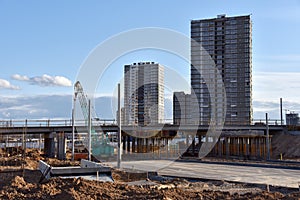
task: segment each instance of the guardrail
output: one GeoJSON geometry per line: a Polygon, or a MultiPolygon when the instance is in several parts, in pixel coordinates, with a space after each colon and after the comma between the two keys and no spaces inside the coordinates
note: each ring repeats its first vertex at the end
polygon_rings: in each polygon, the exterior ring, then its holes
{"type": "MultiPolygon", "coordinates": [[[[0,120],[0,127],[41,127],[60,126],[72,126],[72,119],[12,119],[10,120],[0,120]]],[[[116,125],[117,121],[114,119],[102,119],[94,118],[96,119],[92,119],[92,122],[93,126],[108,125],[116,125]]],[[[265,125],[265,119],[254,119],[251,124],[254,125],[265,125]]],[[[281,125],[281,123],[280,119],[268,119],[269,125],[281,125]]],[[[76,118],[75,125],[76,126],[86,126],[87,124],[85,120],[81,119],[77,120],[76,118]]],[[[173,124],[173,120],[171,119],[165,119],[164,122],[166,124],[173,124]]]]}
{"type": "MultiPolygon", "coordinates": [[[[268,119],[268,124],[271,125],[276,125],[280,126],[281,124],[281,120],[279,119],[268,119]]],[[[252,121],[252,125],[254,125],[259,124],[264,125],[266,124],[266,120],[264,119],[253,119],[252,121]]],[[[282,125],[286,125],[285,124],[283,119],[282,125]]]]}
{"type": "MultiPolygon", "coordinates": [[[[22,120],[19,119],[15,120],[0,120],[0,127],[41,127],[60,126],[72,126],[72,120],[70,119],[28,119],[22,120]]],[[[107,119],[101,120],[97,119],[93,119],[92,122],[94,126],[105,125],[114,125],[116,124],[116,120],[114,119],[107,119]]],[[[76,120],[75,122],[75,126],[84,126],[86,125],[86,121],[82,119],[83,120],[76,120]]]]}

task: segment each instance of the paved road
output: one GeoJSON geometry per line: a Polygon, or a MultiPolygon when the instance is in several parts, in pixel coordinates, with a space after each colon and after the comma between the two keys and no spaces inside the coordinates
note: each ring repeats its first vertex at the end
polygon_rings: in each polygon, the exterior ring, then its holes
{"type": "MultiPolygon", "coordinates": [[[[280,169],[260,167],[238,166],[234,166],[218,164],[199,163],[193,162],[174,162],[163,160],[156,160],[154,161],[136,161],[122,162],[121,167],[123,168],[150,171],[157,171],[159,175],[170,176],[174,176],[190,178],[198,178],[220,180],[236,181],[241,182],[264,184],[274,185],[278,186],[291,187],[298,188],[298,184],[300,183],[300,170],[280,169]]],[[[115,167],[115,162],[111,164],[115,167]]]]}

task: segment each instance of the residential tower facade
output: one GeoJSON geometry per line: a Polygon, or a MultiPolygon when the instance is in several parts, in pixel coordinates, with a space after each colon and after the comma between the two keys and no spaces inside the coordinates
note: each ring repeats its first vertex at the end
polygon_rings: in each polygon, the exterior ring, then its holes
{"type": "MultiPolygon", "coordinates": [[[[222,111],[227,110],[225,114],[225,125],[247,125],[251,123],[252,119],[252,28],[250,15],[231,17],[227,17],[224,15],[218,15],[218,17],[212,19],[192,20],[191,23],[191,79],[191,86],[192,90],[195,94],[196,98],[191,100],[193,105],[198,104],[199,108],[199,125],[206,125],[210,123],[212,119],[220,119],[222,111]],[[205,66],[212,61],[214,64],[214,69],[205,66]],[[223,84],[225,91],[220,89],[221,83],[223,84]]],[[[194,121],[196,115],[191,114],[194,121]]]]}
{"type": "Polygon", "coordinates": [[[164,70],[163,66],[157,63],[151,62],[140,62],[124,66],[124,110],[125,118],[124,122],[128,125],[137,125],[142,126],[153,125],[161,123],[164,123],[164,70]]]}

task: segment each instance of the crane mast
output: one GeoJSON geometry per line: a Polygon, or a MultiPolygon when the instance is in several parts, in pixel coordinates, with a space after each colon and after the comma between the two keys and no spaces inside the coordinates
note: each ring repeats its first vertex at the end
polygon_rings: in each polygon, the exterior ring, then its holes
{"type": "MultiPolygon", "coordinates": [[[[80,82],[78,80],[75,84],[74,88],[75,94],[75,99],[78,98],[81,108],[82,112],[83,115],[85,120],[87,121],[89,117],[88,104],[88,99],[83,90],[83,88],[80,82]]],[[[94,114],[94,113],[95,112],[91,113],[94,114]]]]}
{"type": "MultiPolygon", "coordinates": [[[[94,157],[105,157],[110,156],[112,155],[114,150],[112,146],[108,144],[109,142],[108,137],[104,133],[98,134],[97,134],[93,125],[91,127],[91,132],[92,136],[91,139],[92,153],[94,157]]],[[[89,107],[88,98],[86,94],[85,94],[82,86],[80,82],[78,81],[77,81],[74,86],[75,98],[75,102],[77,98],[78,99],[81,109],[86,125],[87,125],[90,119],[89,112],[89,107]]],[[[98,119],[97,117],[94,109],[91,109],[91,118],[98,119]]]]}

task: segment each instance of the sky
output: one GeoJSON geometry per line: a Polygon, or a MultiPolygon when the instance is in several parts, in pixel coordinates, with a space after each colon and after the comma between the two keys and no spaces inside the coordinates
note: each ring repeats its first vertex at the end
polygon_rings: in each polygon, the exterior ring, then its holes
{"type": "MultiPolygon", "coordinates": [[[[220,14],[225,14],[229,16],[246,15],[251,14],[253,25],[253,52],[252,59],[253,102],[254,118],[263,118],[265,112],[269,112],[272,118],[279,118],[279,98],[283,98],[283,103],[285,112],[293,111],[300,112],[300,51],[299,43],[300,27],[300,0],[283,1],[279,0],[265,0],[237,1],[233,0],[221,1],[215,0],[205,1],[193,0],[189,1],[169,0],[161,1],[157,0],[145,1],[130,0],[126,1],[67,1],[39,1],[35,0],[19,1],[0,0],[0,97],[0,118],[37,118],[70,117],[73,90],[73,86],[80,68],[84,61],[95,47],[115,35],[133,29],[148,27],[168,28],[190,37],[190,20],[194,19],[213,18],[220,14]],[[61,104],[67,106],[56,106],[60,101],[54,101],[52,97],[58,97],[63,96],[69,97],[61,99],[61,104]],[[41,104],[41,98],[45,103],[41,104]]],[[[118,82],[123,76],[123,65],[141,61],[154,61],[173,69],[188,81],[190,73],[189,64],[185,61],[169,53],[155,50],[141,50],[124,55],[111,64],[101,79],[97,91],[98,96],[112,96],[118,82]]],[[[187,88],[177,88],[182,91],[187,88]]],[[[169,95],[174,91],[168,91],[169,95]]]]}

